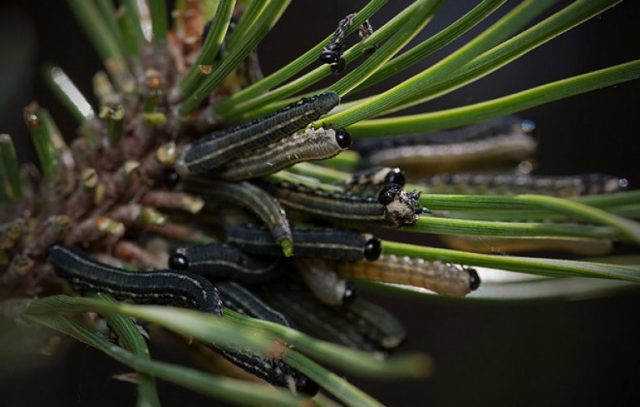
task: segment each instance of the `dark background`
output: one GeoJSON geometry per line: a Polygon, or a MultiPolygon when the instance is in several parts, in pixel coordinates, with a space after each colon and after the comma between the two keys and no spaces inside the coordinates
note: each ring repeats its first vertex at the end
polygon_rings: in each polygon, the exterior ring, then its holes
{"type": "MultiPolygon", "coordinates": [[[[399,298],[371,293],[372,297],[394,311],[408,326],[409,341],[404,349],[428,352],[436,361],[435,375],[427,381],[385,382],[352,380],[387,405],[636,405],[639,394],[640,356],[637,349],[640,342],[639,294],[625,294],[607,298],[569,302],[499,303],[472,303],[431,298],[399,298]]],[[[86,94],[91,94],[91,76],[101,65],[62,0],[4,0],[0,5],[0,132],[8,132],[17,140],[29,140],[21,120],[22,107],[35,98],[53,113],[66,135],[73,136],[73,121],[45,88],[38,73],[43,63],[50,60],[64,68],[86,94]]],[[[540,146],[537,154],[540,174],[568,174],[599,171],[627,177],[635,187],[640,181],[637,143],[640,82],[634,81],[522,112],[523,117],[536,120],[540,146]]],[[[624,62],[640,57],[640,2],[629,1],[565,34],[475,84],[418,107],[414,111],[429,111],[482,101],[569,76],[624,62]]],[[[0,405],[133,405],[136,388],[110,379],[110,375],[128,370],[83,345],[72,344],[56,358],[28,357],[18,351],[6,352],[20,342],[38,348],[37,336],[11,334],[2,324],[0,363],[0,405]]],[[[289,10],[259,49],[264,72],[269,74],[329,33],[341,17],[360,8],[366,1],[323,0],[317,1],[294,0],[289,10]]],[[[478,2],[457,0],[446,3],[418,40],[437,32],[478,2]]],[[[162,382],[160,394],[166,405],[216,403],[162,382]]],[[[380,25],[410,1],[393,0],[373,19],[374,27],[380,25]]],[[[463,43],[459,42],[429,58],[413,70],[398,76],[392,84],[423,69],[463,43]]],[[[518,2],[509,2],[505,9],[497,12],[461,40],[471,38],[518,2]]],[[[23,160],[35,158],[29,144],[19,141],[19,154],[23,160]]],[[[154,354],[165,358],[178,358],[173,352],[154,348],[154,354]]]]}

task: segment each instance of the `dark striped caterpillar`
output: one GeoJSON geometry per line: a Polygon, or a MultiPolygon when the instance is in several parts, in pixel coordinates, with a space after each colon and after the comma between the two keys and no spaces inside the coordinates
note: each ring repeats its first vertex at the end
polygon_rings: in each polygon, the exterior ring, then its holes
{"type": "Polygon", "coordinates": [[[176,249],[169,258],[169,265],[172,269],[188,271],[213,280],[231,280],[248,284],[256,284],[272,280],[279,275],[279,261],[272,257],[256,257],[248,255],[235,247],[224,244],[210,243],[212,244],[196,244],[176,249]]]}
{"type": "Polygon", "coordinates": [[[328,112],[339,103],[339,96],[334,92],[328,92],[308,98],[304,98],[279,110],[272,114],[229,129],[213,132],[189,144],[179,157],[176,163],[176,170],[184,176],[205,173],[226,163],[239,155],[261,147],[287,136],[306,126],[328,112]]]}
{"type": "Polygon", "coordinates": [[[74,291],[85,292],[103,292],[121,300],[127,299],[142,303],[165,304],[173,304],[185,307],[197,309],[204,312],[222,315],[222,304],[216,289],[208,280],[198,275],[170,270],[130,272],[100,263],[71,247],[57,244],[50,247],[48,253],[48,260],[53,265],[57,275],[67,281],[74,291]]]}
{"type": "Polygon", "coordinates": [[[520,120],[512,117],[495,120],[443,133],[428,133],[420,135],[367,140],[354,147],[362,155],[362,162],[367,165],[400,166],[406,170],[412,169],[417,172],[419,166],[425,171],[434,171],[457,170],[470,167],[481,167],[488,164],[495,167],[496,162],[519,161],[531,155],[537,147],[537,143],[529,133],[531,127],[520,120]]]}
{"type": "Polygon", "coordinates": [[[430,193],[505,194],[535,193],[563,197],[572,197],[620,192],[625,190],[628,186],[628,180],[600,173],[593,173],[565,176],[549,176],[506,174],[485,174],[459,173],[457,174],[439,174],[422,180],[418,184],[428,187],[430,193]]]}
{"type": "Polygon", "coordinates": [[[419,193],[403,191],[399,185],[395,184],[386,185],[380,192],[377,199],[370,197],[349,193],[329,192],[317,189],[311,189],[302,185],[296,185],[282,182],[270,184],[269,188],[283,206],[307,214],[344,224],[367,224],[384,225],[398,227],[415,223],[420,213],[429,212],[418,205],[419,193]]]}
{"type": "Polygon", "coordinates": [[[249,155],[231,161],[215,175],[220,178],[231,181],[243,180],[271,174],[295,164],[303,161],[327,159],[333,157],[351,145],[351,137],[346,130],[325,128],[308,129],[301,133],[296,133],[254,151],[249,155]]]}
{"type": "Polygon", "coordinates": [[[276,199],[260,188],[248,182],[232,183],[200,178],[196,179],[192,178],[185,182],[185,189],[194,193],[200,194],[212,199],[207,199],[208,202],[216,199],[214,198],[238,203],[248,210],[253,212],[260,220],[264,222],[271,232],[274,240],[282,246],[283,253],[287,256],[292,256],[292,234],[288,220],[284,211],[276,199]]]}
{"type": "MultiPolygon", "coordinates": [[[[349,230],[330,228],[292,228],[293,245],[295,257],[314,257],[332,260],[358,261],[362,259],[375,260],[380,256],[381,250],[380,240],[368,235],[349,230]]],[[[242,226],[238,225],[229,229],[227,235],[227,242],[236,245],[246,252],[258,255],[271,256],[281,256],[280,248],[275,242],[269,232],[265,228],[253,226],[242,226]]]]}
{"type": "Polygon", "coordinates": [[[456,296],[462,296],[478,288],[480,284],[480,279],[475,269],[465,268],[454,264],[437,261],[429,261],[418,258],[400,257],[393,255],[384,255],[374,262],[338,262],[336,270],[341,276],[358,279],[364,279],[388,283],[409,285],[424,288],[443,295],[456,296]]]}
{"type": "MultiPolygon", "coordinates": [[[[54,267],[58,276],[66,280],[74,290],[82,292],[103,292],[121,300],[131,300],[142,303],[161,304],[174,304],[222,316],[222,303],[217,290],[208,280],[200,276],[182,271],[167,270],[146,272],[131,272],[102,264],[74,249],[63,245],[52,245],[49,250],[49,261],[54,267]]],[[[238,349],[219,349],[219,352],[236,365],[278,386],[286,387],[309,394],[316,394],[318,387],[312,380],[292,369],[278,359],[264,358],[253,353],[238,349]]]]}

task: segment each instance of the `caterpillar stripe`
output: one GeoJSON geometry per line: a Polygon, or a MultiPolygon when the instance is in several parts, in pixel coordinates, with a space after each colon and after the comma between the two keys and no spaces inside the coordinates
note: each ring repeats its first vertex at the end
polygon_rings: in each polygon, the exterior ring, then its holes
{"type": "MultiPolygon", "coordinates": [[[[379,240],[368,235],[349,230],[329,228],[292,228],[295,257],[313,257],[334,260],[356,261],[365,258],[369,260],[376,260],[381,254],[381,245],[379,240]]],[[[266,228],[250,226],[235,226],[229,229],[227,236],[227,242],[236,245],[246,252],[258,255],[275,256],[281,255],[281,251],[266,228]]]]}
{"type": "Polygon", "coordinates": [[[228,245],[212,243],[213,244],[197,244],[179,248],[170,256],[169,263],[172,269],[188,270],[201,276],[214,280],[231,280],[248,284],[255,284],[272,280],[279,275],[279,261],[272,257],[255,257],[247,255],[237,248],[228,245]]]}
{"type": "Polygon", "coordinates": [[[216,289],[209,281],[202,277],[194,274],[168,270],[144,272],[131,272],[106,265],[101,263],[73,248],[62,245],[52,245],[48,252],[48,260],[53,265],[57,275],[67,281],[74,290],[82,292],[103,292],[121,300],[127,299],[142,303],[165,304],[175,304],[185,307],[194,308],[204,312],[222,315],[222,304],[216,289]]]}
{"type": "Polygon", "coordinates": [[[301,185],[295,185],[287,183],[271,184],[272,192],[283,206],[306,214],[341,223],[352,224],[384,225],[398,227],[415,223],[419,215],[424,210],[418,205],[419,193],[403,191],[401,187],[395,184],[388,184],[380,193],[377,200],[371,197],[349,193],[328,192],[317,189],[311,189],[301,185]]]}
{"type": "Polygon", "coordinates": [[[463,296],[478,288],[480,281],[477,271],[452,264],[439,261],[429,261],[417,258],[399,257],[392,255],[384,255],[374,262],[339,262],[336,269],[337,273],[344,277],[377,281],[386,283],[401,284],[424,288],[443,295],[454,296],[463,296]]]}
{"type": "Polygon", "coordinates": [[[332,264],[320,259],[304,258],[300,258],[293,261],[294,265],[302,277],[307,286],[321,302],[330,305],[340,305],[354,300],[356,295],[355,287],[352,282],[340,278],[332,269],[332,264]]]}
{"type": "Polygon", "coordinates": [[[457,174],[440,174],[422,180],[418,183],[428,187],[430,193],[505,194],[535,193],[563,197],[572,197],[620,192],[629,187],[626,179],[599,173],[593,173],[565,176],[550,176],[503,174],[483,174],[459,173],[457,174]]]}
{"type": "Polygon", "coordinates": [[[291,248],[292,234],[288,220],[284,211],[277,200],[272,197],[266,192],[252,184],[247,182],[235,183],[231,183],[198,178],[199,179],[191,179],[185,182],[185,188],[191,192],[198,193],[212,197],[236,202],[256,214],[259,219],[263,221],[270,230],[275,241],[281,245],[286,256],[290,256],[292,253],[291,248]]]}
{"type": "Polygon", "coordinates": [[[328,112],[339,103],[339,96],[334,92],[327,92],[310,98],[304,98],[279,110],[272,114],[232,128],[212,133],[201,138],[192,143],[185,149],[176,162],[176,170],[184,175],[205,173],[228,162],[238,155],[263,146],[289,135],[315,121],[322,115],[328,112]]]}
{"type": "Polygon", "coordinates": [[[246,156],[229,162],[216,176],[226,180],[235,181],[248,179],[271,174],[295,164],[303,161],[327,159],[335,156],[351,145],[351,137],[348,132],[341,129],[336,130],[321,128],[317,129],[308,129],[301,133],[296,133],[283,139],[251,152],[246,156]]]}

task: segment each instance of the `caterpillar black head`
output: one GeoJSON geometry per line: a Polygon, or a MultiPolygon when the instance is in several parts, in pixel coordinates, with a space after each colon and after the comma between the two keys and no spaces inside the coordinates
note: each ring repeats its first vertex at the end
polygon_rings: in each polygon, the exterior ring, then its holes
{"type": "Polygon", "coordinates": [[[397,195],[402,191],[402,186],[397,184],[388,184],[383,187],[378,196],[378,202],[384,206],[391,204],[395,200],[397,195]]]}
{"type": "Polygon", "coordinates": [[[340,147],[344,149],[349,147],[352,143],[352,139],[350,133],[343,129],[336,129],[335,132],[335,138],[336,142],[340,147]]]}
{"type": "Polygon", "coordinates": [[[404,172],[399,168],[393,168],[392,170],[391,168],[385,177],[384,180],[386,184],[396,184],[402,186],[404,186],[406,182],[406,178],[404,172]]]}
{"type": "Polygon", "coordinates": [[[311,379],[302,375],[298,375],[301,377],[296,377],[295,381],[295,385],[298,392],[307,395],[311,397],[315,396],[319,392],[319,387],[317,383],[311,379]]]}
{"type": "Polygon", "coordinates": [[[380,240],[376,238],[371,238],[365,243],[364,254],[365,259],[371,261],[375,261],[380,257],[382,249],[380,240]]]}
{"type": "Polygon", "coordinates": [[[324,50],[320,55],[319,60],[324,63],[327,64],[334,64],[338,62],[341,58],[339,53],[331,50],[324,50]]]}
{"type": "Polygon", "coordinates": [[[475,269],[473,268],[466,268],[465,270],[469,275],[469,286],[471,291],[478,289],[481,283],[481,281],[479,275],[475,269]]]}
{"type": "Polygon", "coordinates": [[[181,181],[181,177],[179,173],[172,169],[170,169],[165,172],[165,180],[166,184],[170,187],[174,187],[178,185],[181,181]]]}
{"type": "Polygon", "coordinates": [[[321,53],[319,59],[322,62],[328,64],[333,64],[338,63],[341,59],[342,52],[344,48],[344,43],[337,41],[339,42],[333,42],[327,45],[321,53]]]}
{"type": "Polygon", "coordinates": [[[187,257],[183,254],[178,252],[174,252],[169,258],[168,264],[170,269],[175,270],[181,270],[183,271],[189,269],[189,263],[187,257]]]}

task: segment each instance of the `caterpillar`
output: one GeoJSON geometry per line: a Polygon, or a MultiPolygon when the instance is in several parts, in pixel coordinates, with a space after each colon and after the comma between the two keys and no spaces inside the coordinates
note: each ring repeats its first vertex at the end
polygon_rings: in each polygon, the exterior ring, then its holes
{"type": "Polygon", "coordinates": [[[132,272],[106,265],[69,246],[55,244],[48,249],[48,260],[53,266],[58,276],[68,282],[72,289],[81,292],[103,292],[121,300],[129,299],[141,303],[168,304],[174,304],[222,316],[222,303],[216,289],[207,279],[194,274],[169,270],[132,272]]]}
{"type": "MultiPolygon", "coordinates": [[[[294,257],[314,257],[332,260],[356,261],[364,258],[368,260],[375,260],[380,256],[381,250],[380,240],[368,235],[345,229],[325,228],[292,228],[294,257]]],[[[227,235],[227,242],[236,245],[246,252],[258,255],[273,256],[281,256],[281,251],[269,233],[265,228],[248,225],[243,226],[235,226],[229,229],[227,235]]]]}
{"type": "Polygon", "coordinates": [[[362,157],[362,162],[366,165],[393,166],[401,165],[405,170],[419,170],[415,167],[427,167],[425,171],[449,171],[470,168],[480,168],[488,164],[495,166],[496,162],[519,161],[531,155],[537,147],[537,143],[529,133],[531,126],[523,125],[522,121],[512,117],[501,119],[448,132],[438,133],[428,133],[421,135],[372,140],[354,146],[362,157]]]}
{"type": "Polygon", "coordinates": [[[188,145],[177,159],[175,167],[182,176],[201,174],[221,166],[235,157],[285,137],[306,126],[328,112],[339,103],[340,97],[334,92],[327,92],[308,98],[303,98],[299,101],[291,104],[269,115],[232,128],[211,133],[202,137],[188,145]]]}
{"type": "Polygon", "coordinates": [[[565,176],[551,176],[504,174],[483,174],[460,173],[456,174],[439,174],[422,180],[417,183],[428,187],[430,193],[504,194],[536,193],[561,197],[575,197],[589,195],[612,193],[624,191],[628,187],[628,183],[626,179],[599,173],[593,173],[565,176]]]}
{"type": "Polygon", "coordinates": [[[251,155],[239,158],[230,162],[215,175],[220,178],[231,181],[245,180],[274,173],[282,169],[303,161],[326,159],[333,157],[351,145],[351,137],[349,133],[341,129],[321,128],[315,129],[308,129],[301,133],[296,133],[251,152],[251,155]]]}
{"type": "Polygon", "coordinates": [[[289,222],[284,211],[277,200],[263,190],[248,182],[232,183],[199,178],[188,180],[185,184],[185,190],[214,198],[217,198],[238,203],[247,209],[255,213],[258,218],[264,222],[270,230],[275,241],[281,245],[285,256],[292,256],[292,234],[289,222]]]}
{"type": "Polygon", "coordinates": [[[508,116],[494,119],[451,130],[402,136],[375,138],[359,141],[354,145],[354,149],[363,156],[368,156],[380,150],[390,149],[407,146],[438,145],[457,144],[488,139],[504,134],[515,132],[530,134],[536,126],[529,120],[523,120],[515,116],[508,116]]]}
{"type": "MultiPolygon", "coordinates": [[[[356,15],[357,14],[353,13],[340,20],[335,31],[332,39],[323,49],[319,57],[319,60],[324,63],[329,64],[333,73],[338,74],[344,70],[346,64],[342,56],[345,46],[344,41],[356,15]]],[[[358,28],[358,33],[360,40],[366,39],[373,33],[373,29],[369,21],[365,20],[358,28]]],[[[375,51],[375,47],[370,47],[364,50],[364,54],[369,54],[375,51]]]]}
{"type": "Polygon", "coordinates": [[[417,258],[403,257],[392,255],[383,255],[375,262],[338,262],[336,269],[337,273],[344,277],[377,281],[386,283],[401,284],[424,288],[440,294],[451,296],[463,296],[478,288],[480,284],[480,279],[477,272],[473,269],[439,261],[429,261],[417,258]]]}
{"type": "Polygon", "coordinates": [[[287,388],[292,391],[300,392],[309,396],[314,396],[319,390],[317,383],[289,366],[279,359],[262,357],[250,352],[234,349],[233,351],[219,350],[222,355],[236,365],[276,386],[287,388]]]}
{"type": "Polygon", "coordinates": [[[185,270],[213,280],[231,280],[248,284],[256,284],[272,280],[279,275],[279,262],[277,258],[269,257],[256,257],[247,255],[237,248],[226,244],[209,243],[211,244],[195,244],[175,249],[169,258],[169,267],[178,270],[185,270]]]}
{"type": "Polygon", "coordinates": [[[349,193],[329,192],[288,183],[276,183],[268,185],[272,192],[283,206],[307,214],[345,224],[372,224],[398,227],[415,223],[419,214],[429,211],[418,206],[419,193],[403,191],[399,185],[395,184],[386,185],[380,192],[377,199],[371,197],[349,193]]]}
{"type": "MultiPolygon", "coordinates": [[[[182,271],[167,270],[146,272],[130,272],[100,263],[73,248],[61,245],[54,245],[49,248],[48,257],[58,276],[66,280],[74,290],[82,292],[103,292],[121,300],[127,299],[142,303],[165,304],[175,304],[222,316],[222,302],[216,288],[206,279],[200,276],[182,271]]],[[[293,385],[294,389],[309,394],[317,393],[317,385],[313,381],[284,364],[281,360],[265,358],[240,349],[219,349],[220,353],[236,365],[276,385],[286,387],[293,385]]]]}

